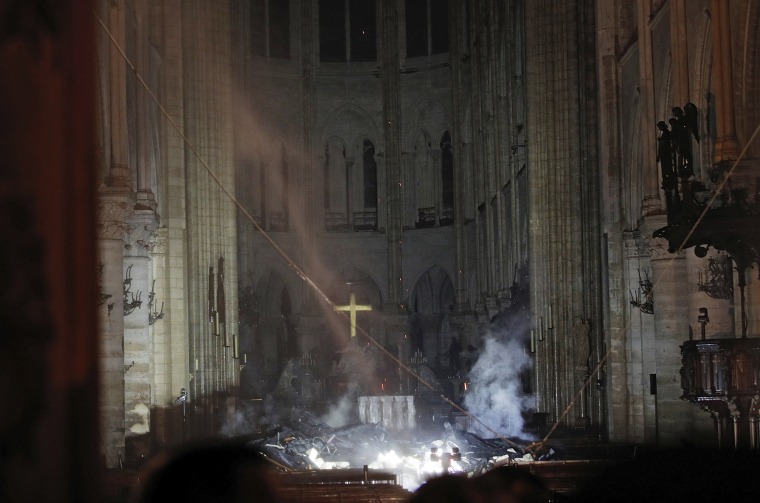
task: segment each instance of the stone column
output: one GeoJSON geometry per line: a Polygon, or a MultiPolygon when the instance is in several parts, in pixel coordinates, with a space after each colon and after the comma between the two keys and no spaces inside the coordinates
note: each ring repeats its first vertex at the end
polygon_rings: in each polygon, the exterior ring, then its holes
{"type": "MultiPolygon", "coordinates": [[[[136,159],[137,189],[136,200],[137,204],[145,208],[155,209],[156,205],[155,198],[151,188],[151,176],[154,167],[152,162],[150,120],[150,96],[140,80],[136,79],[135,89],[136,127],[136,137],[137,155],[136,159]]],[[[150,12],[146,0],[135,0],[135,17],[136,21],[135,34],[135,65],[138,73],[144,79],[148,79],[149,65],[148,49],[149,41],[149,16],[150,12]]]]}
{"type": "Polygon", "coordinates": [[[685,10],[685,4],[686,0],[670,0],[670,20],[672,75],[672,95],[673,103],[681,107],[686,103],[692,100],[690,96],[690,81],[687,30],[687,22],[685,10]]]}
{"type": "Polygon", "coordinates": [[[101,285],[101,293],[108,296],[101,309],[100,326],[100,400],[101,443],[107,468],[117,468],[124,459],[125,429],[124,379],[125,374],[124,359],[124,305],[123,301],[124,279],[123,271],[125,238],[128,230],[126,220],[131,212],[131,204],[127,197],[114,196],[106,198],[102,197],[99,203],[98,241],[99,261],[102,266],[101,285]]]}
{"type": "Polygon", "coordinates": [[[711,83],[715,93],[716,126],[717,130],[713,162],[718,163],[725,160],[733,160],[737,158],[739,150],[735,132],[733,93],[733,84],[729,0],[711,0],[711,23],[713,60],[713,77],[711,83]]]}
{"type": "MultiPolygon", "coordinates": [[[[323,209],[315,181],[322,178],[323,162],[315,164],[314,125],[314,105],[316,53],[313,42],[315,36],[316,2],[312,0],[305,0],[301,2],[299,44],[301,71],[301,116],[303,121],[301,162],[302,172],[299,179],[304,196],[298,207],[299,211],[296,217],[296,231],[300,233],[303,241],[305,273],[310,277],[315,274],[316,266],[312,264],[316,257],[309,253],[316,248],[316,235],[319,230],[324,228],[324,219],[316,209],[323,209]]],[[[314,292],[309,289],[304,296],[302,309],[307,312],[316,307],[314,292]]]]}
{"type": "Polygon", "coordinates": [[[399,23],[398,2],[378,2],[378,11],[380,22],[380,33],[381,75],[383,94],[383,108],[385,144],[385,151],[387,218],[387,226],[386,231],[388,251],[388,296],[387,303],[391,309],[401,309],[402,287],[401,219],[403,208],[403,185],[401,167],[401,119],[399,42],[398,37],[399,23]]]}
{"type": "Polygon", "coordinates": [[[110,3],[108,25],[109,30],[115,42],[109,40],[110,54],[109,80],[110,86],[110,149],[111,153],[109,177],[106,183],[112,187],[131,187],[131,176],[129,164],[129,140],[127,118],[127,100],[126,89],[127,71],[126,64],[117,44],[126,51],[125,0],[115,0],[110,3]]]}
{"type": "MultiPolygon", "coordinates": [[[[652,238],[648,231],[646,241],[650,251],[654,301],[654,317],[656,353],[656,387],[657,435],[659,446],[678,446],[682,438],[712,438],[713,427],[709,417],[696,407],[679,399],[682,394],[680,372],[682,364],[679,347],[688,337],[688,297],[683,294],[688,280],[685,252],[675,254],[668,252],[668,242],[662,238],[652,238]]],[[[646,229],[656,229],[665,225],[665,215],[646,221],[646,229]]]]}
{"type": "MultiPolygon", "coordinates": [[[[168,240],[169,232],[165,226],[156,230],[153,234],[149,250],[150,264],[151,290],[154,294],[153,309],[159,319],[149,320],[149,334],[152,344],[153,361],[151,391],[153,405],[164,405],[174,400],[177,396],[176,389],[173,393],[171,367],[167,363],[172,361],[172,345],[169,340],[171,332],[169,328],[173,318],[168,294],[170,281],[170,269],[168,265],[168,240]]],[[[184,379],[177,389],[188,386],[184,379]]],[[[183,358],[180,367],[186,363],[183,358]]],[[[146,306],[150,299],[145,298],[146,306]]]]}
{"type": "MultiPolygon", "coordinates": [[[[125,288],[124,305],[124,397],[126,437],[144,435],[150,431],[150,407],[152,403],[151,391],[154,352],[149,332],[148,298],[152,285],[151,265],[149,255],[151,238],[157,227],[157,219],[153,210],[137,210],[126,219],[129,226],[123,262],[125,288]]],[[[128,443],[127,453],[131,460],[149,456],[150,452],[132,452],[128,443]]]]}
{"type": "MultiPolygon", "coordinates": [[[[592,328],[592,367],[603,355],[601,323],[600,248],[598,171],[595,116],[597,109],[595,79],[595,33],[592,1],[585,0],[580,2],[539,0],[525,3],[526,62],[527,140],[529,187],[529,249],[531,312],[538,330],[543,319],[545,341],[537,346],[535,361],[539,412],[547,412],[555,421],[577,392],[571,357],[574,348],[572,320],[579,316],[589,321],[592,328]]],[[[594,388],[589,399],[599,405],[598,394],[594,388]]],[[[572,426],[574,413],[564,419],[572,426]]],[[[595,415],[600,414],[600,405],[592,407],[595,415]]]]}
{"type": "Polygon", "coordinates": [[[649,25],[651,17],[651,2],[646,0],[638,1],[637,17],[639,49],[640,101],[641,117],[645,119],[640,122],[641,131],[639,136],[642,164],[639,168],[645,173],[644,191],[642,205],[643,215],[661,213],[663,206],[660,199],[659,182],[660,178],[656,158],[656,121],[654,79],[652,31],[649,25]]]}
{"type": "Polygon", "coordinates": [[[616,342],[610,344],[624,353],[620,361],[617,351],[610,356],[608,363],[611,388],[610,393],[616,426],[625,427],[625,431],[618,431],[618,438],[624,438],[628,441],[647,443],[656,443],[656,395],[651,394],[649,375],[657,373],[655,326],[655,317],[653,311],[654,297],[650,297],[648,285],[652,284],[653,276],[649,250],[639,232],[625,233],[625,295],[628,300],[625,333],[620,341],[626,346],[618,349],[616,342]],[[642,304],[638,306],[632,305],[632,300],[642,304]],[[652,299],[652,306],[647,302],[652,299]],[[617,364],[623,367],[614,368],[617,364]]]}

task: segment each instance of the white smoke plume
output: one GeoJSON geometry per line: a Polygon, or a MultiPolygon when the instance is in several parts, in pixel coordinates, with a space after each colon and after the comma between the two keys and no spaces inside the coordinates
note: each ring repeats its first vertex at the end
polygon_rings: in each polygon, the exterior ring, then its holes
{"type": "Polygon", "coordinates": [[[340,398],[337,403],[333,404],[325,414],[321,417],[321,421],[333,428],[339,428],[354,423],[355,409],[358,409],[356,393],[347,393],[340,398]]]}
{"type": "MultiPolygon", "coordinates": [[[[499,342],[492,336],[487,336],[482,353],[470,372],[470,384],[464,403],[468,411],[490,428],[507,437],[528,437],[523,430],[524,422],[522,413],[532,405],[531,396],[523,394],[520,373],[531,367],[531,359],[527,354],[523,343],[517,338],[499,342]]],[[[494,433],[473,420],[471,427],[474,433],[487,437],[493,437],[494,433]]]]}

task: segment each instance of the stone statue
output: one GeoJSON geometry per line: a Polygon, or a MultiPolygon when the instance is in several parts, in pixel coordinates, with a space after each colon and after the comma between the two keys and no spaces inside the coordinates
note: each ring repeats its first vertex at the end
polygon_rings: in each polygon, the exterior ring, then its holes
{"type": "Polygon", "coordinates": [[[574,358],[577,369],[583,369],[586,373],[590,373],[591,353],[591,324],[590,320],[585,320],[582,316],[578,315],[574,324],[573,331],[573,336],[575,352],[574,358]]]}
{"type": "Polygon", "coordinates": [[[660,134],[658,138],[657,157],[657,162],[660,163],[662,175],[662,188],[666,191],[671,191],[676,189],[677,183],[677,179],[674,167],[674,156],[671,133],[667,124],[663,121],[659,121],[657,124],[660,134]]]}
{"type": "Polygon", "coordinates": [[[694,175],[693,166],[693,156],[691,144],[691,135],[699,142],[698,131],[697,110],[695,105],[690,103],[685,106],[689,113],[688,115],[679,107],[672,108],[673,116],[669,121],[671,125],[673,144],[677,154],[677,172],[678,176],[686,179],[694,175]]]}

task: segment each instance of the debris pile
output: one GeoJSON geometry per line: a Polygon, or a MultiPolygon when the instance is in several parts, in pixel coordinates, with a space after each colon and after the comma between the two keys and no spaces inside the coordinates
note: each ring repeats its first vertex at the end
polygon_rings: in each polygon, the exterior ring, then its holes
{"type": "Polygon", "coordinates": [[[258,439],[253,441],[257,448],[278,465],[293,471],[358,468],[366,467],[390,471],[397,474],[399,483],[409,490],[413,490],[426,480],[446,472],[477,476],[497,466],[525,461],[546,460],[554,455],[552,449],[538,459],[529,453],[519,451],[502,439],[486,439],[469,432],[457,430],[447,421],[439,431],[408,431],[391,434],[381,424],[371,423],[335,428],[321,422],[314,414],[303,408],[293,408],[288,417],[281,418],[284,424],[274,425],[258,439]]]}

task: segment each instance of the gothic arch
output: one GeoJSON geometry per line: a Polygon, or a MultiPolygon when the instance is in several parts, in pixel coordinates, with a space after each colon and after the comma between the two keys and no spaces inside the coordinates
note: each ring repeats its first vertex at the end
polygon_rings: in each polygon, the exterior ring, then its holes
{"type": "Polygon", "coordinates": [[[346,146],[355,144],[357,136],[366,136],[377,145],[376,139],[380,138],[377,126],[375,122],[367,111],[362,108],[350,103],[348,103],[337,108],[329,113],[320,127],[322,133],[320,145],[324,145],[330,137],[337,136],[341,138],[346,146]]]}
{"type": "Polygon", "coordinates": [[[421,274],[417,279],[410,298],[409,332],[410,343],[413,350],[422,350],[428,361],[439,367],[447,364],[446,352],[451,341],[450,325],[446,322],[451,307],[455,302],[455,290],[449,274],[441,267],[437,265],[433,265],[421,274]]]}
{"type": "MultiPolygon", "coordinates": [[[[358,135],[353,141],[351,149],[351,172],[349,181],[351,193],[350,206],[353,213],[360,213],[374,211],[377,215],[378,205],[378,192],[380,185],[381,167],[377,160],[377,155],[380,149],[375,139],[369,135],[358,135]]],[[[375,229],[378,224],[375,216],[375,229]]]]}
{"type": "Polygon", "coordinates": [[[294,304],[292,295],[284,276],[271,269],[263,272],[257,279],[254,290],[254,307],[258,320],[257,329],[252,341],[253,353],[255,357],[255,364],[260,365],[264,375],[277,375],[289,359],[297,355],[298,351],[297,335],[290,319],[294,304]]]}
{"type": "Polygon", "coordinates": [[[290,159],[286,145],[288,144],[279,136],[272,139],[271,146],[268,150],[265,163],[262,164],[264,184],[262,188],[262,196],[266,199],[264,220],[268,230],[280,231],[289,229],[289,204],[294,163],[290,159]]]}
{"type": "Polygon", "coordinates": [[[287,315],[292,314],[292,299],[287,285],[282,275],[275,271],[270,269],[262,273],[257,279],[254,291],[254,300],[257,310],[260,315],[274,316],[287,315]]]}
{"type": "Polygon", "coordinates": [[[413,195],[415,218],[415,226],[431,226],[435,224],[435,216],[437,204],[438,180],[435,169],[435,161],[433,155],[433,141],[429,133],[424,129],[417,132],[411,151],[411,162],[409,168],[410,189],[413,195]]]}
{"type": "Polygon", "coordinates": [[[440,100],[433,98],[426,98],[418,105],[410,115],[410,119],[407,124],[404,136],[405,147],[404,151],[412,151],[419,131],[424,129],[431,138],[440,138],[444,132],[451,129],[450,120],[448,111],[444,105],[440,100]]]}
{"type": "Polygon", "coordinates": [[[348,300],[350,293],[354,293],[358,302],[365,302],[378,307],[383,305],[383,300],[381,291],[375,278],[365,270],[354,265],[349,265],[340,270],[335,276],[335,280],[332,285],[329,291],[329,296],[334,303],[343,302],[348,300]]]}
{"type": "Polygon", "coordinates": [[[344,219],[334,224],[348,225],[348,193],[349,189],[347,171],[348,154],[345,141],[340,136],[333,136],[326,139],[323,145],[324,150],[323,163],[323,203],[327,218],[326,225],[330,226],[333,218],[344,219]]]}
{"type": "Polygon", "coordinates": [[[448,312],[450,307],[454,304],[455,298],[453,283],[449,274],[440,266],[434,265],[422,273],[417,279],[410,298],[410,310],[413,312],[423,312],[437,314],[442,314],[448,312]]]}

